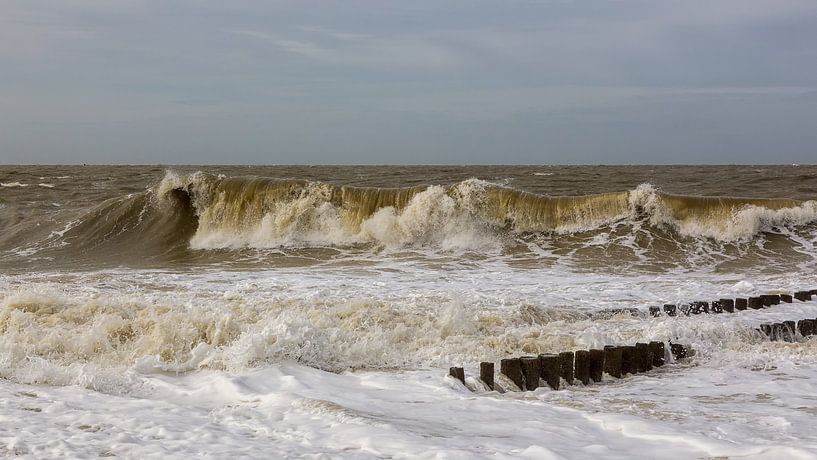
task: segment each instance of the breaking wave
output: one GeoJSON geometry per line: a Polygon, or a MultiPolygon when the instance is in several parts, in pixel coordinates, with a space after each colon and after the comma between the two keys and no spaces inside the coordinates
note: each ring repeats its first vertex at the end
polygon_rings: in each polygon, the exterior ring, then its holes
{"type": "Polygon", "coordinates": [[[544,196],[472,178],[449,186],[435,185],[406,188],[370,188],[339,186],[321,182],[216,176],[200,172],[183,177],[169,171],[160,183],[141,193],[112,198],[49,234],[48,248],[72,247],[86,253],[102,250],[123,254],[182,256],[188,251],[249,248],[370,246],[381,247],[427,247],[445,250],[492,251],[523,241],[547,239],[549,243],[580,234],[604,239],[622,224],[683,243],[684,239],[731,243],[748,243],[767,232],[792,234],[803,229],[812,233],[817,216],[817,201],[669,195],[646,183],[633,190],[582,196],[544,196]]]}

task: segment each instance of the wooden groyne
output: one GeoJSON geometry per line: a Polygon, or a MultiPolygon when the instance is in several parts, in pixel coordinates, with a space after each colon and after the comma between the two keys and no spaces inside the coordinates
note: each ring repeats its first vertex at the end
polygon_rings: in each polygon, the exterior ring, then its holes
{"type": "Polygon", "coordinates": [[[649,315],[653,317],[668,316],[672,317],[705,314],[735,313],[746,310],[755,310],[769,307],[783,303],[791,303],[795,300],[803,302],[811,301],[813,297],[817,296],[817,289],[805,291],[798,291],[792,294],[766,294],[758,296],[731,299],[725,298],[712,301],[696,301],[680,304],[664,304],[663,307],[653,306],[648,307],[649,315]]]}
{"type": "MultiPolygon", "coordinates": [[[[695,353],[690,346],[670,342],[653,341],[637,343],[633,345],[607,345],[600,349],[569,351],[501,359],[498,372],[514,385],[510,390],[531,391],[543,386],[557,391],[565,385],[573,385],[577,381],[585,385],[595,382],[601,382],[604,374],[617,378],[648,372],[654,368],[664,366],[671,356],[675,361],[690,357],[695,353]]],[[[655,306],[649,307],[649,315],[653,317],[668,316],[733,313],[751,309],[761,309],[784,303],[807,302],[817,295],[817,289],[805,291],[798,291],[792,294],[768,294],[752,297],[706,301],[696,301],[684,304],[665,304],[663,308],[655,306]]],[[[817,318],[761,324],[757,329],[771,340],[791,342],[817,335],[817,318]]],[[[495,379],[495,362],[481,362],[479,380],[489,389],[503,391],[495,379]]],[[[465,384],[464,367],[450,367],[449,375],[465,384]]],[[[638,314],[638,309],[622,309],[610,311],[614,313],[628,312],[638,314]]]]}
{"type": "MultiPolygon", "coordinates": [[[[690,356],[694,353],[688,345],[670,343],[668,348],[664,342],[654,341],[622,346],[609,345],[601,349],[569,351],[556,354],[552,353],[503,359],[500,362],[500,373],[510,381],[520,391],[533,391],[543,385],[557,391],[565,385],[573,385],[578,381],[585,385],[595,382],[601,382],[605,373],[615,378],[647,372],[666,363],[670,354],[677,360],[690,356]]],[[[481,362],[479,380],[488,388],[499,390],[494,375],[495,366],[494,362],[481,362]]],[[[465,384],[464,367],[450,367],[449,375],[465,384]]]]}

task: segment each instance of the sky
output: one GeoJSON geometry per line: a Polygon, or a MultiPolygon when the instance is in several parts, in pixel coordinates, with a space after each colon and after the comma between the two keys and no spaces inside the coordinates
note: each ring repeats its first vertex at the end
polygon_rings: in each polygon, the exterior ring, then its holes
{"type": "Polygon", "coordinates": [[[817,163],[817,1],[813,0],[403,0],[285,0],[281,1],[207,0],[0,0],[0,163],[253,164],[568,164],[817,163]]]}

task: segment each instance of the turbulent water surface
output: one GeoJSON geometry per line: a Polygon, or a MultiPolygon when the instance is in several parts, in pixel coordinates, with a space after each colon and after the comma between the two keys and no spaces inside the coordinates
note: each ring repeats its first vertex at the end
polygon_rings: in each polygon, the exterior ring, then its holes
{"type": "Polygon", "coordinates": [[[103,455],[304,456],[472,458],[476,456],[547,458],[816,458],[817,437],[811,428],[817,411],[817,342],[813,339],[792,343],[769,342],[754,330],[761,322],[817,318],[817,302],[799,302],[757,311],[677,318],[597,314],[614,309],[817,288],[817,166],[453,167],[214,167],[2,166],[0,176],[0,453],[46,457],[103,455]],[[449,365],[463,364],[471,377],[482,360],[650,340],[688,342],[698,351],[694,358],[646,374],[558,391],[472,393],[445,376],[449,365]]]}

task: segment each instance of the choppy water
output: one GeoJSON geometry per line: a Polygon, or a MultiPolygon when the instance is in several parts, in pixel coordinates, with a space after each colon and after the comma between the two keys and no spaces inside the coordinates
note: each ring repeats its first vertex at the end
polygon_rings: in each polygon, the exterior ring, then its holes
{"type": "Polygon", "coordinates": [[[435,456],[470,458],[482,455],[582,458],[755,456],[769,458],[811,458],[817,451],[810,420],[817,412],[815,339],[794,344],[770,343],[753,331],[761,321],[817,317],[817,301],[731,315],[667,318],[592,315],[599,310],[817,288],[817,166],[521,167],[124,167],[0,166],[0,378],[6,404],[0,408],[0,440],[7,452],[38,456],[231,454],[255,455],[435,456]],[[692,343],[699,351],[692,363],[664,368],[651,374],[556,392],[475,396],[444,378],[448,365],[463,364],[472,376],[481,360],[639,341],[672,339],[692,343]],[[189,437],[190,422],[202,427],[189,437]]]}

